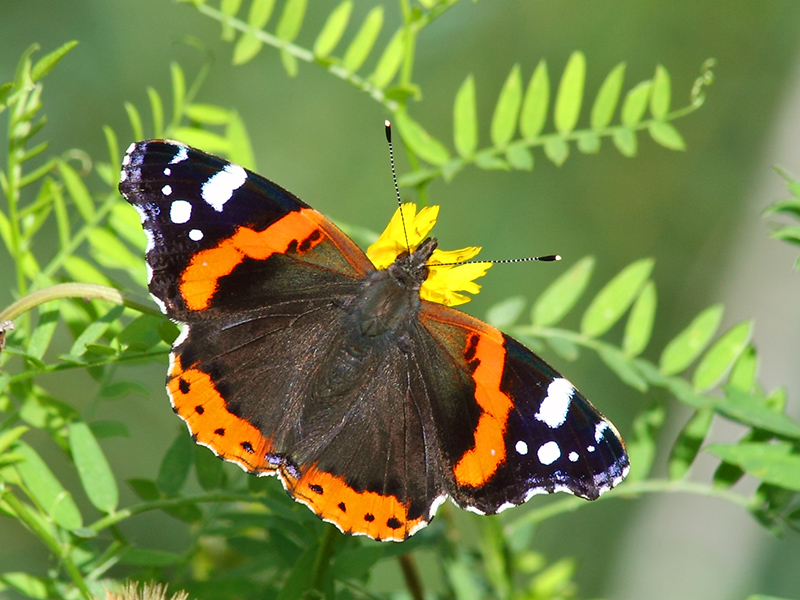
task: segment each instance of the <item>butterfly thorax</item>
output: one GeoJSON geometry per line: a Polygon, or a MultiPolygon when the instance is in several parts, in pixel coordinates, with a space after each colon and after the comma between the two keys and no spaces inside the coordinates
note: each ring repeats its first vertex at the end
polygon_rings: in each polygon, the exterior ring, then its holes
{"type": "Polygon", "coordinates": [[[352,312],[356,317],[362,334],[370,338],[387,335],[394,337],[401,333],[416,319],[421,302],[419,291],[428,274],[427,262],[437,245],[437,240],[429,237],[412,252],[403,252],[387,269],[374,271],[365,279],[362,291],[351,306],[352,312]]]}

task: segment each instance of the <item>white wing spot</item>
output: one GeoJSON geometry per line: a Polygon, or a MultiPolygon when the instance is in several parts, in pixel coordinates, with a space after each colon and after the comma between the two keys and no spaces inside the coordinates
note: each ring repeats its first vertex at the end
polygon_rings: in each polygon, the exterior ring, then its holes
{"type": "Polygon", "coordinates": [[[587,448],[588,452],[593,453],[595,450],[596,449],[594,445],[588,445],[587,448]]]}
{"type": "Polygon", "coordinates": [[[527,443],[522,440],[520,440],[516,442],[515,447],[516,452],[521,455],[526,455],[528,452],[528,447],[527,443]]]}
{"type": "Polygon", "coordinates": [[[602,420],[595,426],[595,430],[594,437],[596,442],[599,443],[603,437],[605,430],[608,429],[608,422],[602,420]]]}
{"type": "Polygon", "coordinates": [[[127,174],[125,170],[121,170],[119,179],[120,183],[124,182],[127,178],[127,174]]]}
{"type": "Polygon", "coordinates": [[[188,236],[192,241],[199,241],[203,239],[204,235],[202,231],[198,229],[193,229],[189,231],[188,236]]]}
{"type": "Polygon", "coordinates": [[[563,378],[555,378],[548,386],[547,391],[547,395],[542,402],[537,413],[534,415],[537,420],[544,423],[553,429],[560,427],[566,420],[572,397],[575,391],[574,386],[567,380],[563,378]]]}
{"type": "Polygon", "coordinates": [[[191,219],[192,208],[191,204],[185,200],[176,200],[171,203],[170,212],[170,220],[176,224],[182,224],[187,222],[191,219]]]}
{"type": "Polygon", "coordinates": [[[163,195],[167,196],[171,195],[172,191],[172,189],[170,185],[164,185],[161,190],[163,195]]]}
{"type": "Polygon", "coordinates": [[[556,461],[561,455],[560,446],[554,441],[549,441],[542,445],[537,452],[537,456],[541,464],[545,465],[549,465],[556,461]]]}
{"type": "Polygon", "coordinates": [[[163,174],[166,176],[170,176],[171,174],[171,169],[168,167],[163,170],[163,174]]]}
{"type": "Polygon", "coordinates": [[[203,200],[218,212],[222,211],[225,203],[232,197],[234,191],[241,187],[245,182],[247,177],[245,169],[240,166],[232,164],[227,164],[224,169],[216,173],[202,185],[201,194],[203,200]]]}
{"type": "Polygon", "coordinates": [[[571,451],[568,455],[568,459],[572,462],[577,462],[579,456],[577,452],[571,451]]]}
{"type": "Polygon", "coordinates": [[[176,164],[185,160],[188,158],[188,151],[187,147],[183,146],[178,146],[178,150],[176,154],[170,161],[168,164],[176,164]]]}

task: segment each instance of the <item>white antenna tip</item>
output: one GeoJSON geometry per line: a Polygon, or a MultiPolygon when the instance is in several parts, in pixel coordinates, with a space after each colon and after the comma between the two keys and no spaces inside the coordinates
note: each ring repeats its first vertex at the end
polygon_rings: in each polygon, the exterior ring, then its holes
{"type": "Polygon", "coordinates": [[[563,259],[562,258],[560,255],[555,255],[554,259],[555,261],[559,261],[563,259]]]}

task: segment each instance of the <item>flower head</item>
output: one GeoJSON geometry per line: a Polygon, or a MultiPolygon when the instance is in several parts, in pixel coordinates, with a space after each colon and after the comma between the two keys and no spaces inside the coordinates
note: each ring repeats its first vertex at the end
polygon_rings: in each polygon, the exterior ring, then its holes
{"type": "MultiPolygon", "coordinates": [[[[477,295],[481,286],[473,281],[479,277],[483,276],[492,265],[489,261],[454,265],[454,263],[470,260],[482,249],[474,246],[452,251],[435,250],[428,261],[429,275],[421,287],[420,294],[423,299],[449,306],[467,303],[471,298],[459,291],[477,295]]],[[[388,225],[377,241],[368,248],[367,255],[378,270],[388,268],[400,254],[408,250],[413,251],[427,238],[435,223],[439,212],[439,206],[424,207],[417,214],[417,206],[412,203],[405,203],[396,211],[388,225]],[[403,221],[408,238],[407,243],[404,234],[403,221]]]]}

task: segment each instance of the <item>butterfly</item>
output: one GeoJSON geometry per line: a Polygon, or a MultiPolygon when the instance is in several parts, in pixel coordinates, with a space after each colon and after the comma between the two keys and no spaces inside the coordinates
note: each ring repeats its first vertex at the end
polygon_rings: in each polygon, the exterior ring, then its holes
{"type": "Polygon", "coordinates": [[[131,144],[123,160],[118,190],[139,213],[147,240],[148,289],[163,312],[182,329],[171,350],[166,386],[173,408],[186,423],[194,440],[254,475],[277,475],[289,495],[344,532],[400,542],[427,525],[445,499],[478,514],[492,514],[523,503],[536,494],[564,491],[592,500],[621,482],[630,468],[624,444],[614,426],[560,374],[515,339],[454,307],[478,287],[471,279],[485,272],[490,263],[464,263],[477,249],[442,254],[428,234],[436,219],[437,209],[404,204],[368,255],[328,219],[282,187],[242,167],[174,141],[152,140],[131,144]]]}

